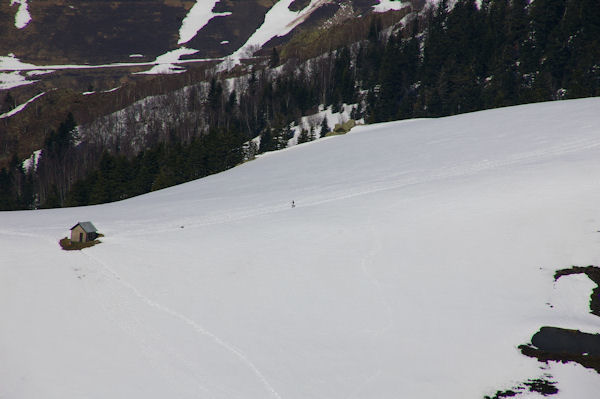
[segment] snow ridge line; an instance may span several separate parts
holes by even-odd
[[[118,273],[103,262],[87,253],[82,251],[82,254],[86,256],[93,261],[100,265],[113,276],[114,280],[128,289],[143,302],[152,307],[170,315],[188,325],[199,334],[207,336],[220,346],[236,356],[255,374],[272,396],[278,399],[282,399],[281,395],[279,394],[253,362],[250,361],[247,356],[238,349],[204,328],[199,324],[193,320],[161,304],[154,301],[140,292],[137,287],[122,278]]]

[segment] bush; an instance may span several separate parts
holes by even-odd
[[[74,242],[69,239],[70,238],[65,237],[59,241],[59,244],[63,250],[69,251],[72,250],[81,250],[85,248],[91,247],[97,244],[101,243],[101,241],[97,239],[93,241],[83,242]],[[102,234],[99,234],[98,237],[102,237]]]

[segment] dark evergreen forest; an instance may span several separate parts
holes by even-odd
[[[460,1],[450,10],[444,0],[437,7],[421,15],[403,29],[384,30],[377,18],[373,18],[368,34],[362,41],[329,52],[307,63],[292,59],[280,60],[278,49],[273,49],[268,63],[252,70],[246,89],[240,93],[225,91],[218,75],[210,80],[208,95],[202,98],[192,91],[185,103],[196,119],[175,122],[150,146],[138,153],[128,152],[118,145],[108,147],[77,142],[75,121],[71,115],[47,137],[36,171],[25,171],[16,158],[8,169],[0,170],[0,209],[7,210],[94,204],[119,200],[219,172],[237,165],[248,157],[247,141],[260,134],[261,146],[250,154],[284,148],[289,136],[289,125],[304,115],[315,112],[321,103],[339,109],[343,103],[356,105],[352,115],[354,119],[364,118],[369,123],[417,117],[437,117],[518,104],[594,96],[600,95],[600,4],[597,0],[536,0],[529,4],[527,0],[484,0],[480,9],[473,0]],[[271,73],[270,69],[283,63],[280,73]],[[198,129],[200,119],[208,129]],[[319,135],[307,135],[302,140],[309,140]]]

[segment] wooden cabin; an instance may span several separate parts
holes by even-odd
[[[89,221],[85,222],[79,222],[69,230],[71,230],[71,242],[87,242],[95,240],[98,236],[98,232],[94,225]]]

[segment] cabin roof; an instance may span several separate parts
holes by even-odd
[[[79,225],[80,226],[81,226],[86,233],[98,232],[95,226],[89,221],[85,221],[87,222],[79,222],[70,229],[71,230],[72,230]]]

